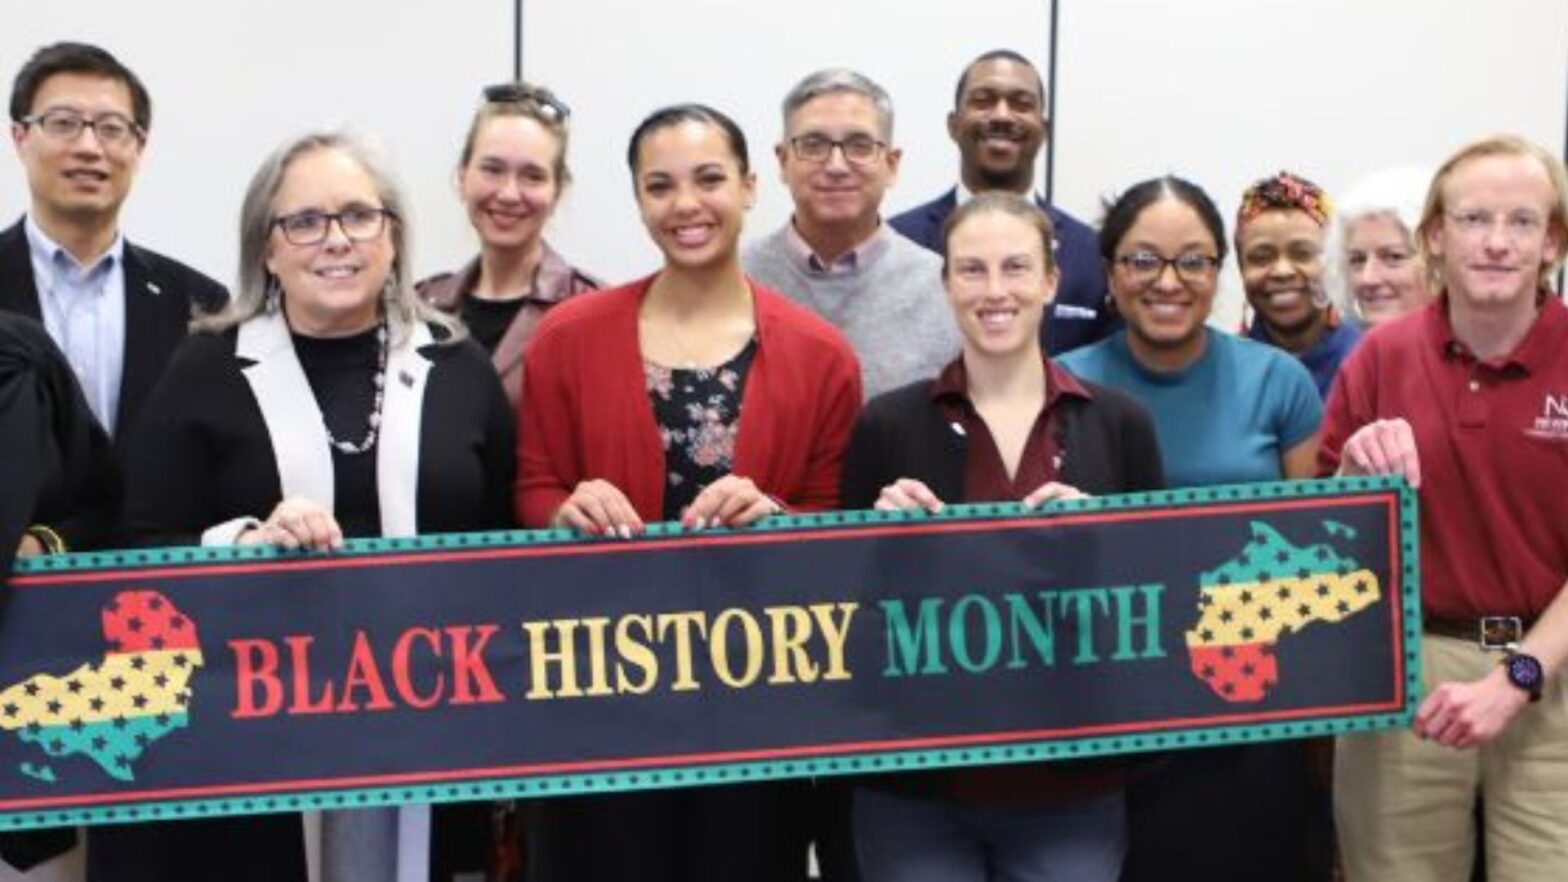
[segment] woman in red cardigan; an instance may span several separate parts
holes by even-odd
[[[643,222],[666,260],[662,271],[637,282],[561,305],[539,326],[527,360],[516,503],[518,519],[527,527],[566,526],[592,533],[631,534],[649,520],[680,520],[688,527],[747,525],[782,508],[817,510],[835,507],[842,453],[859,407],[860,392],[853,353],[835,328],[745,278],[737,247],[743,215],[754,199],[754,178],[746,158],[744,137],[732,121],[710,108],[684,104],[654,113],[635,131],[628,154]]]
[[[525,527],[570,527],[590,534],[629,537],[649,521],[678,520],[688,529],[746,526],[783,511],[836,508],[842,457],[861,402],[860,371],[849,345],[828,323],[746,278],[737,255],[742,219],[755,198],[744,135],[730,118],[704,105],[679,105],[652,113],[633,133],[628,152],[639,212],[665,263],[658,274],[622,287],[579,296],[553,309],[539,326],[526,357],[515,511]],[[746,880],[798,879],[804,871],[803,784],[774,783],[551,800],[541,806],[531,854],[535,879]]]

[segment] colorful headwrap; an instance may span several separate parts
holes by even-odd
[[[1266,211],[1293,209],[1305,212],[1320,226],[1325,225],[1331,212],[1331,206],[1327,195],[1316,184],[1286,171],[1280,171],[1275,175],[1256,182],[1243,193],[1237,217],[1237,227]]]

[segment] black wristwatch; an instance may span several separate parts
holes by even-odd
[[[1509,652],[1502,662],[1505,668],[1508,680],[1514,686],[1528,693],[1531,702],[1535,702],[1541,700],[1544,678],[1544,671],[1538,659],[1531,655],[1517,652]]]

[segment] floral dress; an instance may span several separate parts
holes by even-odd
[[[718,367],[701,369],[674,369],[644,361],[645,381],[665,453],[664,520],[676,520],[704,487],[731,472],[745,381],[758,346],[754,338],[736,355]]]

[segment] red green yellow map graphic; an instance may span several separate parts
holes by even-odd
[[[87,756],[116,780],[133,781],[135,764],[155,741],[187,725],[191,675],[204,664],[195,625],[158,591],[135,590],[119,592],[102,610],[102,630],[108,646],[101,662],[85,664],[63,677],[41,672],[0,691],[0,729],[15,732],[22,741],[40,746],[50,757]],[[52,768],[23,763],[22,772],[47,783],[56,780]]]
[[[1237,556],[1200,576],[1200,620],[1185,634],[1192,672],[1221,698],[1230,702],[1258,702],[1279,684],[1279,664],[1274,650],[1280,641],[1311,626],[1330,626],[1355,615],[1380,599],[1382,592],[1377,575],[1324,543],[1301,548],[1292,544],[1266,523],[1251,522],[1251,540]],[[1332,534],[1349,528],[1329,521],[1324,527]]]

